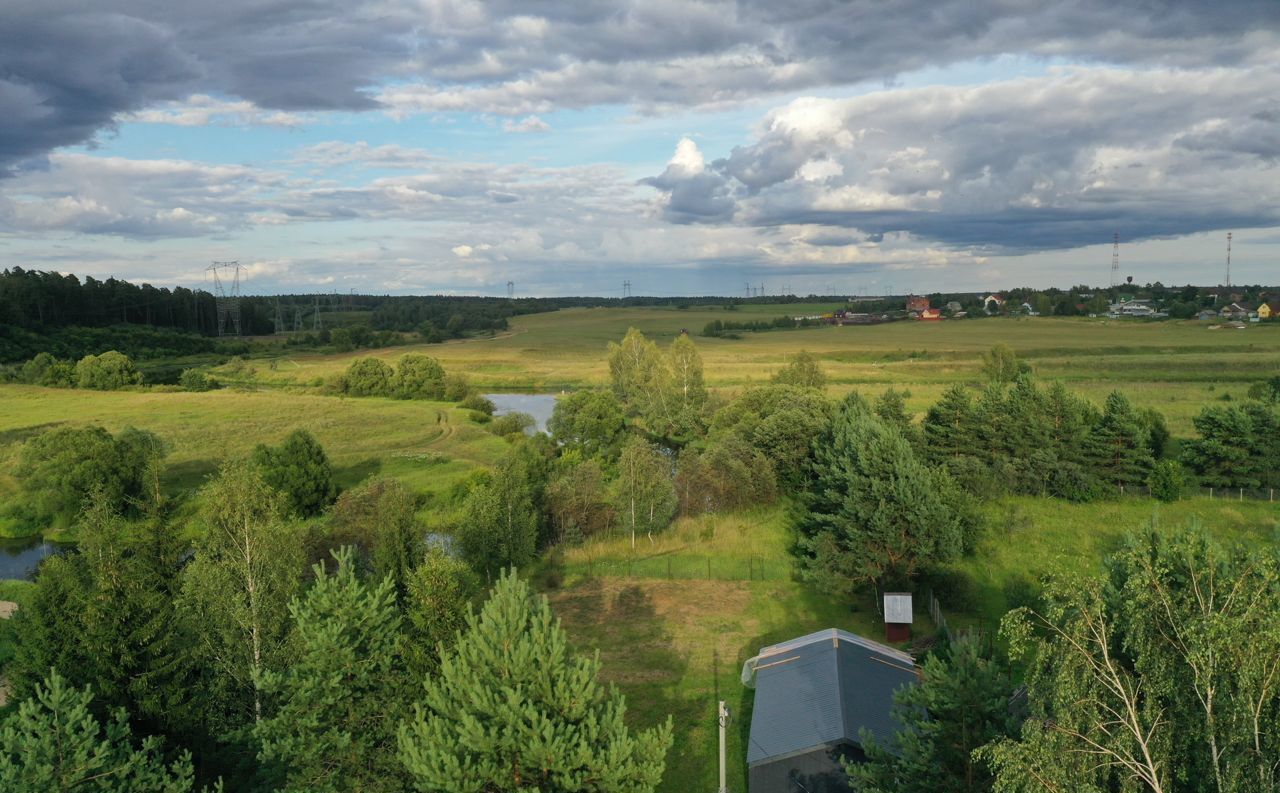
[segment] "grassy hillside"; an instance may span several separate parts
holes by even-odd
[[[25,439],[42,430],[64,424],[99,424],[114,432],[131,425],[157,433],[170,447],[164,484],[174,496],[200,485],[222,460],[246,454],[258,443],[277,443],[294,428],[303,427],[314,433],[330,457],[339,486],[348,487],[373,474],[393,475],[421,493],[444,491],[477,467],[494,464],[507,444],[467,419],[467,413],[447,404],[372,398],[350,399],[278,391],[148,392],[103,392],[0,385],[0,400],[6,408],[0,412],[0,499],[16,488],[11,472]]]

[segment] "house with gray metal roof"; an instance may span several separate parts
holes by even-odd
[[[842,762],[862,760],[861,735],[864,729],[881,746],[890,746],[901,728],[892,716],[893,695],[899,689],[919,681],[913,657],[890,647],[838,629],[828,629],[763,649],[743,666],[743,684],[756,688],[748,746],[749,793],[849,793]]]

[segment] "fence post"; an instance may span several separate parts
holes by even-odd
[[[1269,492],[1269,501],[1274,501],[1274,488],[1271,488]]]
[[[1214,488],[1210,486],[1209,491],[1209,497],[1211,501],[1213,498]]]
[[[1238,500],[1243,502],[1243,488],[1239,488],[1239,496]]]

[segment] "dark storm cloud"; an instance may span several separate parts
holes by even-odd
[[[900,232],[970,250],[1003,253],[1070,248],[1102,242],[1116,231],[1127,239],[1171,237],[1218,229],[1280,225],[1280,118],[1274,97],[1280,94],[1280,64],[1248,67],[1175,70],[1070,69],[1049,76],[962,87],[936,87],[880,92],[850,99],[799,99],[771,112],[760,124],[757,140],[692,173],[669,167],[663,176],[644,182],[663,191],[663,216],[673,223],[691,222],[678,199],[717,179],[718,196],[734,196],[732,209],[721,207],[719,217],[762,228],[804,224],[851,229],[871,235]],[[702,162],[697,150],[682,155]]]
[[[1102,59],[1122,63],[1197,65],[1251,63],[1276,47],[1280,7],[1274,0],[1147,3],[1140,9],[1101,0],[1011,4],[968,0],[833,0],[829,2],[597,0],[554,4],[444,0],[351,3],[334,0],[223,0],[207,3],[159,3],[152,0],[103,0],[99,3],[0,1],[0,169],[62,145],[85,141],[121,114],[196,93],[230,95],[273,110],[362,110],[384,105],[403,113],[460,110],[512,115],[619,102],[646,109],[732,102],[776,92],[888,79],[917,68],[1009,53]]]

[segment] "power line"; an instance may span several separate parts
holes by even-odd
[[[218,335],[225,335],[228,319],[231,322],[235,335],[242,335],[241,318],[241,272],[245,270],[237,261],[214,261],[206,270],[211,273],[214,287],[215,307],[217,314],[216,324]],[[230,285],[225,284],[220,272],[224,273],[229,270],[231,274]]]
[[[1111,265],[1111,287],[1114,288],[1118,286],[1119,282],[1119,259],[1118,236],[1118,231],[1113,234],[1113,247]]]
[[[1225,285],[1229,287],[1232,283],[1231,278],[1231,252],[1233,232],[1228,232],[1227,235],[1226,271],[1226,278]]]

